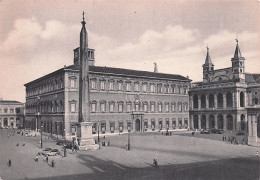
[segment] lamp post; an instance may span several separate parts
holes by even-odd
[[[128,129],[128,150],[130,150],[130,129]]]
[[[40,139],[41,143],[41,148],[43,148],[42,136],[42,132],[43,128],[42,130],[43,126],[41,124],[41,131],[40,129],[41,137],[41,141]]]
[[[98,121],[98,145],[100,143],[99,130],[99,122],[101,121]]]

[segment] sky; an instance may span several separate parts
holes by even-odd
[[[89,40],[89,48],[95,49],[95,65],[100,66],[114,67],[139,70],[153,71],[155,61],[159,72],[164,73],[178,74],[189,77],[193,82],[202,81],[202,65],[205,61],[207,45],[209,49],[211,58],[216,69],[231,67],[231,59],[234,55],[236,43],[235,39],[238,39],[241,52],[245,59],[246,72],[253,73],[260,73],[260,0],[165,0],[161,1],[157,0],[65,0],[0,0],[0,97],[6,100],[14,100],[25,102],[25,89],[24,84],[73,63],[73,50],[79,46],[79,37],[83,11],[85,11],[86,26]]]

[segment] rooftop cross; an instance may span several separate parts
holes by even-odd
[[[85,15],[84,10],[82,16],[83,14],[83,22],[85,20],[84,15]]]

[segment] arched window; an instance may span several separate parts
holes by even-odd
[[[201,96],[201,108],[206,108],[206,98],[204,94],[202,95]]]
[[[199,128],[198,121],[198,115],[194,115],[193,117],[194,129],[198,129]]]
[[[233,130],[233,116],[229,114],[229,116],[228,114],[226,118],[227,120],[227,130]]]
[[[214,115],[210,115],[209,120],[209,128],[215,128],[215,119]]]
[[[193,108],[198,108],[198,97],[199,96],[195,95],[193,97]]]
[[[214,96],[215,95],[211,94],[209,96],[209,108],[214,108]]]
[[[207,116],[203,115],[201,117],[201,127],[202,129],[206,129],[206,117]]]
[[[230,92],[229,91],[226,95],[226,107],[232,107],[233,105],[232,93]]]
[[[244,92],[240,92],[240,107],[244,107],[245,106],[244,99]]]
[[[223,115],[219,114],[217,117],[218,129],[224,129],[224,126]]]
[[[223,94],[221,93],[219,93],[217,97],[217,103],[218,101],[217,105],[218,103],[218,108],[223,108]]]

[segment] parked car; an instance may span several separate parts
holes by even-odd
[[[45,155],[51,150],[53,149],[49,148],[44,148],[46,149],[42,150],[42,154]]]
[[[55,156],[61,153],[60,152],[58,149],[51,149],[50,151],[46,153],[46,155],[51,156]]]
[[[201,134],[210,134],[210,131],[208,130],[203,129],[200,133]]]

